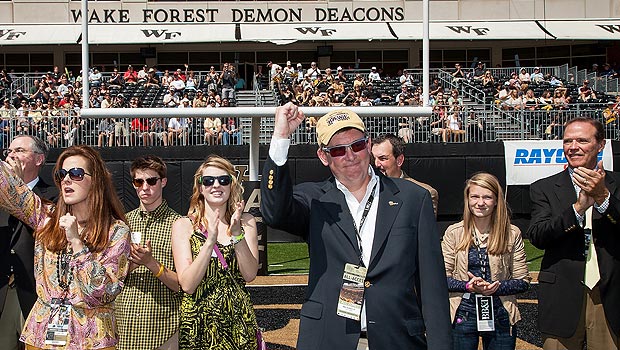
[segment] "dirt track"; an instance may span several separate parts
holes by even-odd
[[[259,276],[252,283],[248,284],[258,319],[259,325],[265,329],[265,336],[270,350],[290,350],[295,348],[299,324],[299,314],[303,300],[308,278],[307,275],[289,275],[285,276]],[[523,320],[517,325],[517,350],[540,350],[540,335],[536,327],[537,304],[536,295],[537,284],[533,284],[531,290],[519,296],[519,307]]]

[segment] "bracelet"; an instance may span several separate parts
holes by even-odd
[[[231,241],[233,244],[237,244],[238,243],[242,240],[244,239],[245,232],[244,231],[243,226],[241,226],[241,231],[239,235],[235,236],[231,236]]]
[[[160,263],[159,271],[155,274],[155,277],[158,278],[163,274],[165,268],[163,264]]]

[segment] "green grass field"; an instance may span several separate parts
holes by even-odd
[[[308,273],[309,263],[309,259],[307,247],[306,243],[268,243],[268,258],[269,266],[268,268],[269,274],[303,274]],[[542,258],[544,252],[532,246],[530,242],[526,240],[525,245],[528,267],[530,271],[539,271]]]

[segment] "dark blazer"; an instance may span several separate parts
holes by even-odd
[[[447,286],[439,237],[429,191],[406,180],[388,178],[380,174],[380,190],[375,233],[365,285],[365,294],[368,338],[370,349],[422,349],[445,350],[452,349],[452,343]],[[354,222],[346,203],[344,195],[336,186],[333,177],[324,182],[300,184],[293,189],[290,172],[287,165],[279,167],[269,158],[264,166],[261,184],[261,210],[265,222],[273,227],[301,236],[307,240],[310,258],[309,282],[302,310],[297,349],[334,349],[351,350],[356,349],[360,333],[360,322],[338,316],[336,312],[345,263],[358,264],[360,253],[354,229]]]
[[[34,266],[34,247],[33,230],[13,216],[4,211],[0,211],[0,315],[3,311],[12,265],[15,278],[15,284],[23,316],[27,317],[37,298],[35,287]],[[40,178],[33,190],[40,197],[54,201],[57,199],[58,191],[56,187],[48,185]]]
[[[539,276],[539,324],[541,332],[564,338],[574,335],[580,317],[584,294],[585,251],[584,231],[577,221],[572,207],[577,197],[568,170],[564,171],[531,184],[532,218],[527,233],[533,245],[545,251]],[[606,317],[613,332],[618,336],[620,332],[620,193],[618,187],[620,181],[620,174],[607,171],[606,176],[606,184],[610,194],[609,207],[603,215],[593,208],[593,240],[597,255],[601,279],[598,284]]]

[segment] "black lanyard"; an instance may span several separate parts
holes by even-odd
[[[370,195],[365,205],[363,213],[360,222],[359,227],[355,226],[355,221],[353,225],[355,230],[355,231],[359,249],[360,253],[359,259],[360,261],[360,266],[364,266],[363,257],[363,253],[362,242],[361,237],[359,232],[362,228],[371,207],[374,200],[374,194],[377,186],[377,182],[373,187]]]
[[[486,272],[486,267],[488,264],[488,254],[483,254],[480,247],[481,243],[476,235],[475,228],[472,228],[471,230],[475,247],[476,247],[477,252],[480,265],[481,274],[482,274],[481,278],[487,279]]]

